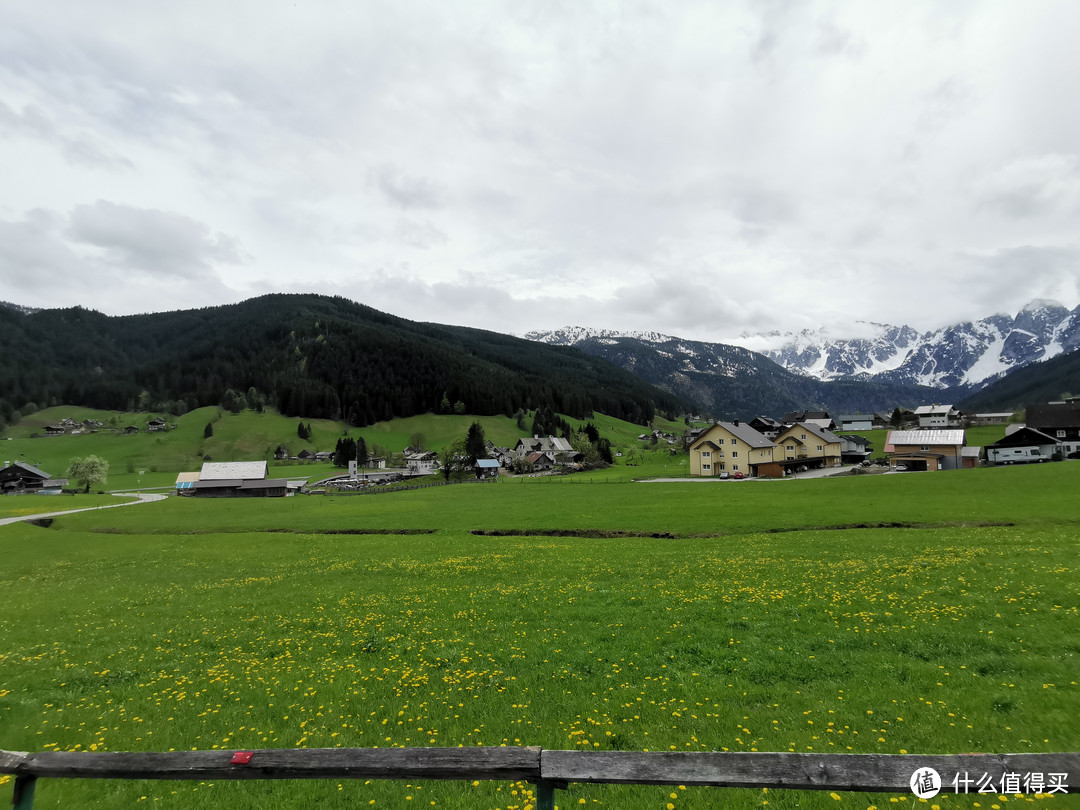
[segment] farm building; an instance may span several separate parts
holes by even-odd
[[[0,491],[7,493],[42,489],[51,479],[49,474],[32,465],[19,461],[11,463],[5,462],[3,468],[0,468]]]
[[[1037,430],[1062,442],[1076,443],[1080,441],[1080,403],[1071,402],[1040,405],[1029,405],[1026,410],[1026,426]]]
[[[841,461],[845,463],[860,463],[870,457],[873,450],[873,446],[868,439],[855,435],[840,435],[841,443]]]
[[[926,429],[922,430],[900,430],[888,431],[886,442],[886,449],[891,465],[911,471],[929,471],[959,469],[964,466],[962,449],[966,443],[965,432],[961,429]]]
[[[180,473],[176,484],[178,492],[189,491],[193,494],[202,497],[280,497],[286,495],[287,483],[285,479],[267,479],[267,466],[265,461],[253,461],[251,462],[206,462],[199,473]]]
[[[425,451],[408,454],[405,459],[407,471],[411,474],[425,474],[432,473],[439,468],[438,454],[433,451]]]

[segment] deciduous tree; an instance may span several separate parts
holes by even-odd
[[[109,469],[108,461],[95,455],[82,458],[72,458],[66,473],[67,477],[75,480],[85,487],[85,491],[89,492],[91,486],[98,486],[106,482]]]

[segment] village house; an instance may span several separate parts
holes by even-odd
[[[759,415],[748,423],[750,427],[770,440],[774,440],[784,428],[783,424],[777,420],[767,416],[763,416]]]
[[[164,431],[167,427],[166,420],[162,417],[157,417],[147,422],[147,430],[151,432]]]
[[[704,430],[690,445],[690,474],[697,476],[719,476],[724,473],[732,474],[737,472],[749,476],[781,477],[781,468],[774,464],[774,444],[751,427],[736,420],[732,422],[719,422]]]
[[[961,429],[922,429],[920,430],[892,430],[887,435],[885,450],[892,466],[910,471],[930,471],[960,469],[965,466],[963,449],[966,444],[965,431]],[[974,466],[969,460],[966,466]]]
[[[840,466],[843,442],[839,436],[813,422],[796,423],[783,431],[775,440],[777,448],[776,461],[786,467],[805,465],[810,468],[831,467]]]
[[[843,414],[838,417],[839,424],[838,429],[846,431],[867,431],[874,428],[875,414]]]
[[[784,415],[780,421],[785,425],[789,426],[797,423],[806,424],[810,424],[830,430],[836,429],[835,423],[826,411],[817,411],[803,410],[805,411],[790,412]]]
[[[955,427],[960,426],[961,412],[950,405],[933,404],[920,406],[915,409],[914,414],[918,421],[918,427],[933,429]]]
[[[1027,406],[1025,421],[1027,427],[1031,427],[1072,447],[1080,443],[1080,401]],[[1069,449],[1066,455],[1077,450]]]
[[[405,456],[406,471],[415,475],[435,473],[439,466],[438,454],[433,451],[422,451],[409,454]]]
[[[841,445],[841,462],[857,464],[869,459],[872,453],[873,446],[868,439],[855,435],[840,435]]]
[[[39,490],[45,487],[47,482],[51,481],[50,475],[37,467],[21,461],[4,462],[4,466],[0,469],[0,492],[9,493],[30,490]]]
[[[517,459],[525,461],[535,466],[535,461],[529,461],[529,457],[535,453],[540,453],[549,457],[552,466],[563,464],[580,463],[583,459],[582,454],[575,450],[568,439],[552,436],[544,437],[534,436],[530,438],[519,439],[514,448],[513,452]]]

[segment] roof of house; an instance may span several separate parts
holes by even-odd
[[[526,456],[526,461],[530,463],[535,463],[542,459],[548,458],[546,453],[537,451],[531,453]]]
[[[855,435],[842,434],[838,437],[851,443],[863,446],[870,445],[870,441],[866,438]]]
[[[921,416],[941,414],[947,415],[954,410],[952,405],[946,405],[934,404],[932,405],[923,405],[916,408],[914,412],[916,416]]]
[[[787,432],[803,429],[827,443],[837,443],[841,442],[841,438],[825,427],[821,426],[815,421],[809,421],[796,423],[788,428]]]
[[[865,421],[872,422],[874,418],[874,414],[843,414],[838,417],[838,421],[843,422]]]
[[[494,459],[478,459],[476,462],[476,466],[482,468],[498,468],[499,464],[498,460]]]
[[[773,447],[774,443],[757,431],[745,423],[736,424],[732,422],[718,422],[703,433],[699,440],[708,435],[710,431],[717,427],[724,429],[730,434],[752,447]]]
[[[47,473],[32,465],[21,461],[16,461],[11,464],[9,468],[19,468],[29,474],[42,479],[49,479],[50,475]]]
[[[994,447],[1014,447],[1035,444],[1060,444],[1058,439],[1034,428],[1025,426],[1008,434],[1001,439],[988,445]]]
[[[237,479],[265,479],[267,475],[267,463],[264,459],[259,461],[227,462],[207,462],[203,464],[199,477],[199,482]]]
[[[1076,427],[1080,426],[1080,404],[1072,403],[1061,404],[1029,405],[1026,410],[1026,423],[1030,426],[1037,428],[1057,428]]]
[[[961,457],[968,458],[968,457],[977,458],[981,455],[982,448],[978,446],[966,446],[961,448]]]
[[[965,441],[965,432],[961,429],[944,429],[932,430],[897,430],[889,431],[886,441],[886,445],[928,445],[963,445]]]
[[[182,472],[177,475],[176,484],[178,485],[182,483],[191,483],[199,480],[200,476],[200,472]]]

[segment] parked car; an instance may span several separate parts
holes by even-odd
[[[744,479],[744,474],[741,472],[737,471],[732,474],[733,479],[739,480]]]
[[[719,474],[719,478],[723,479],[727,479],[730,478],[730,474],[726,471],[721,471]]]

